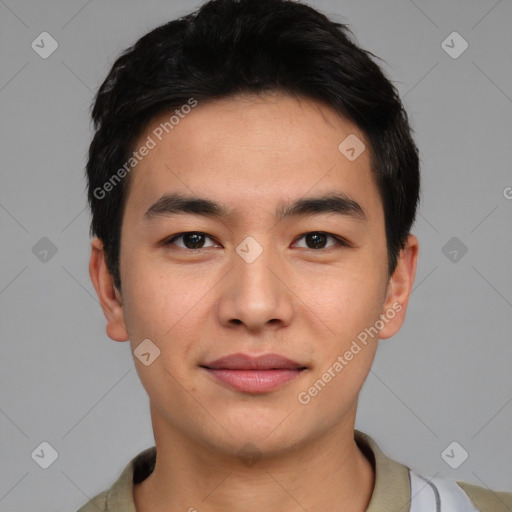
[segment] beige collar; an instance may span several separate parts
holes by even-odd
[[[373,465],[375,473],[375,484],[369,505],[366,512],[409,512],[411,501],[410,484],[408,468],[386,456],[379,448],[373,438],[355,429],[354,435],[356,442],[364,454]],[[133,477],[141,472],[144,476],[154,464],[156,457],[156,447],[154,446],[140,453],[129,462],[118,479],[107,492],[105,512],[111,512],[121,510],[125,512],[136,512],[133,496]]]

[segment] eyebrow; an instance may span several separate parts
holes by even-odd
[[[280,221],[287,218],[321,214],[335,214],[345,216],[358,221],[367,222],[367,214],[359,203],[345,194],[337,192],[315,197],[307,197],[281,203],[276,210],[276,218]],[[189,214],[221,219],[226,219],[233,216],[233,210],[212,200],[199,197],[174,193],[164,195],[148,208],[144,215],[145,219],[150,220],[180,214]]]

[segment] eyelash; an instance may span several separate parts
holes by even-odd
[[[317,252],[335,247],[351,247],[351,244],[346,240],[336,235],[327,232],[321,231],[313,231],[304,233],[297,238],[295,242],[301,239],[309,234],[318,234],[325,235],[335,240],[336,244],[332,246],[324,248],[316,249],[304,248]],[[164,241],[163,244],[165,246],[173,245],[176,240],[188,234],[193,234],[202,235],[218,243],[214,238],[207,234],[203,232],[197,231],[190,231],[186,232],[183,232],[172,236]],[[192,249],[184,247],[180,247],[178,248],[187,251],[192,251],[197,252],[203,249],[207,249],[211,247]]]

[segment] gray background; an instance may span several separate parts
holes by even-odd
[[[1,364],[0,379],[0,511],[74,511],[89,498],[111,485],[131,458],[153,443],[147,397],[138,379],[128,344],[111,341],[106,335],[104,318],[88,275],[89,239],[83,168],[92,132],[88,115],[91,98],[118,54],[149,30],[198,6],[199,2],[92,0],[54,1],[0,0],[0,124],[1,162],[0,217],[1,239],[0,266]],[[339,21],[349,22],[360,44],[386,60],[384,67],[404,98],[422,155],[423,189],[421,211],[413,232],[420,238],[421,248],[417,279],[404,328],[393,339],[381,342],[374,366],[363,389],[356,427],[372,435],[388,455],[429,476],[442,476],[512,492],[512,263],[512,187],[512,44],[512,2],[508,0],[423,1],[317,0],[309,3]],[[43,30],[49,32],[60,46],[51,56],[43,60],[30,46]],[[30,455],[45,440],[58,452],[58,459],[47,469],[40,468]],[[455,30],[470,44],[459,58],[449,57],[440,44]],[[458,469],[452,469],[440,455],[455,440],[470,454]],[[52,241],[58,252],[44,254],[45,237]],[[462,243],[469,250],[462,257]]]

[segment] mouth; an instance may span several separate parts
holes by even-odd
[[[277,354],[269,354],[257,357],[241,354],[233,354],[199,366],[204,369],[218,382],[230,388],[241,392],[258,394],[271,391],[296,378],[309,368],[308,367]]]

